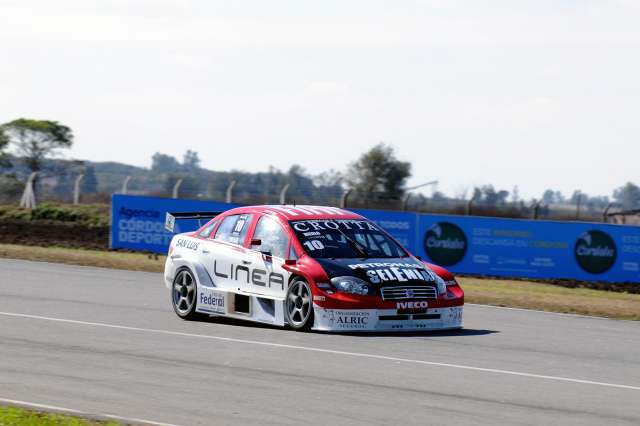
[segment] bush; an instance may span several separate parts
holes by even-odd
[[[70,222],[90,226],[108,226],[110,221],[109,216],[109,206],[97,204],[91,205],[70,205],[51,203],[42,203],[36,209],[30,210],[24,209],[14,206],[0,206],[0,220],[7,221],[27,221]]]

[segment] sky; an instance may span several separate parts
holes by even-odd
[[[478,185],[489,184],[508,191],[517,185],[521,197],[539,197],[547,187],[570,194],[577,189],[592,195],[609,195],[628,180],[640,184],[640,0],[320,0],[199,0],[0,0],[0,123],[23,117],[58,121],[74,129],[75,145],[64,157],[100,161],[120,161],[149,168],[153,152],[161,152],[179,157],[188,149],[199,152],[204,167],[215,170],[265,171],[271,166],[286,170],[295,162],[314,175],[330,169],[343,170],[364,151],[382,141],[394,146],[398,158],[413,163],[411,186],[438,179],[438,189],[450,195],[461,195]]]

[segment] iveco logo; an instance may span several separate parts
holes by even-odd
[[[408,301],[406,302],[397,302],[396,307],[398,310],[415,309],[427,309],[428,307],[428,302],[426,301]]]

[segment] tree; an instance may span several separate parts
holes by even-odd
[[[640,208],[640,187],[630,182],[629,182],[614,191],[613,196],[615,201],[622,205],[623,209],[631,209]]]
[[[542,200],[543,204],[547,205],[554,204],[561,204],[566,202],[565,198],[561,191],[556,191],[548,189],[542,194]]]
[[[509,191],[503,190],[496,191],[493,185],[486,185],[474,188],[472,199],[477,203],[484,203],[491,206],[495,206],[501,204],[505,204],[509,195]]]
[[[73,143],[73,134],[69,127],[62,125],[55,121],[26,119],[21,118],[0,126],[4,135],[2,138],[11,142],[15,145],[17,154],[23,158],[26,165],[33,173],[41,170],[44,159],[48,156],[57,154],[59,149],[63,149],[70,148]]]
[[[183,157],[183,167],[187,172],[190,169],[199,169],[200,167],[201,161],[197,152],[189,150],[187,150]]]
[[[512,190],[511,195],[511,200],[513,203],[517,203],[520,201],[519,188],[517,185],[515,185]]]
[[[313,177],[313,182],[316,186],[323,187],[338,187],[343,183],[344,177],[340,172],[333,169],[329,170],[321,173]]]
[[[177,172],[181,170],[181,165],[175,157],[157,152],[152,156],[152,163],[151,170],[155,173],[168,173]]]
[[[0,167],[10,167],[11,164],[6,155],[5,150],[9,143],[10,139],[8,135],[4,132],[3,127],[0,127]]]
[[[358,160],[349,165],[349,169],[346,175],[346,180],[349,186],[359,192],[365,193],[369,199],[373,192],[381,192],[391,198],[400,198],[404,193],[404,189],[406,181],[411,175],[411,163],[400,161],[395,156],[394,149],[390,146],[383,143],[379,143],[367,152],[362,155]]]

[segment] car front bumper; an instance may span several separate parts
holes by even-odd
[[[397,310],[391,309],[327,309],[314,304],[314,330],[337,332],[408,331],[457,329],[462,328],[463,324],[462,320],[463,306],[429,308],[424,312],[403,314],[399,315]]]

